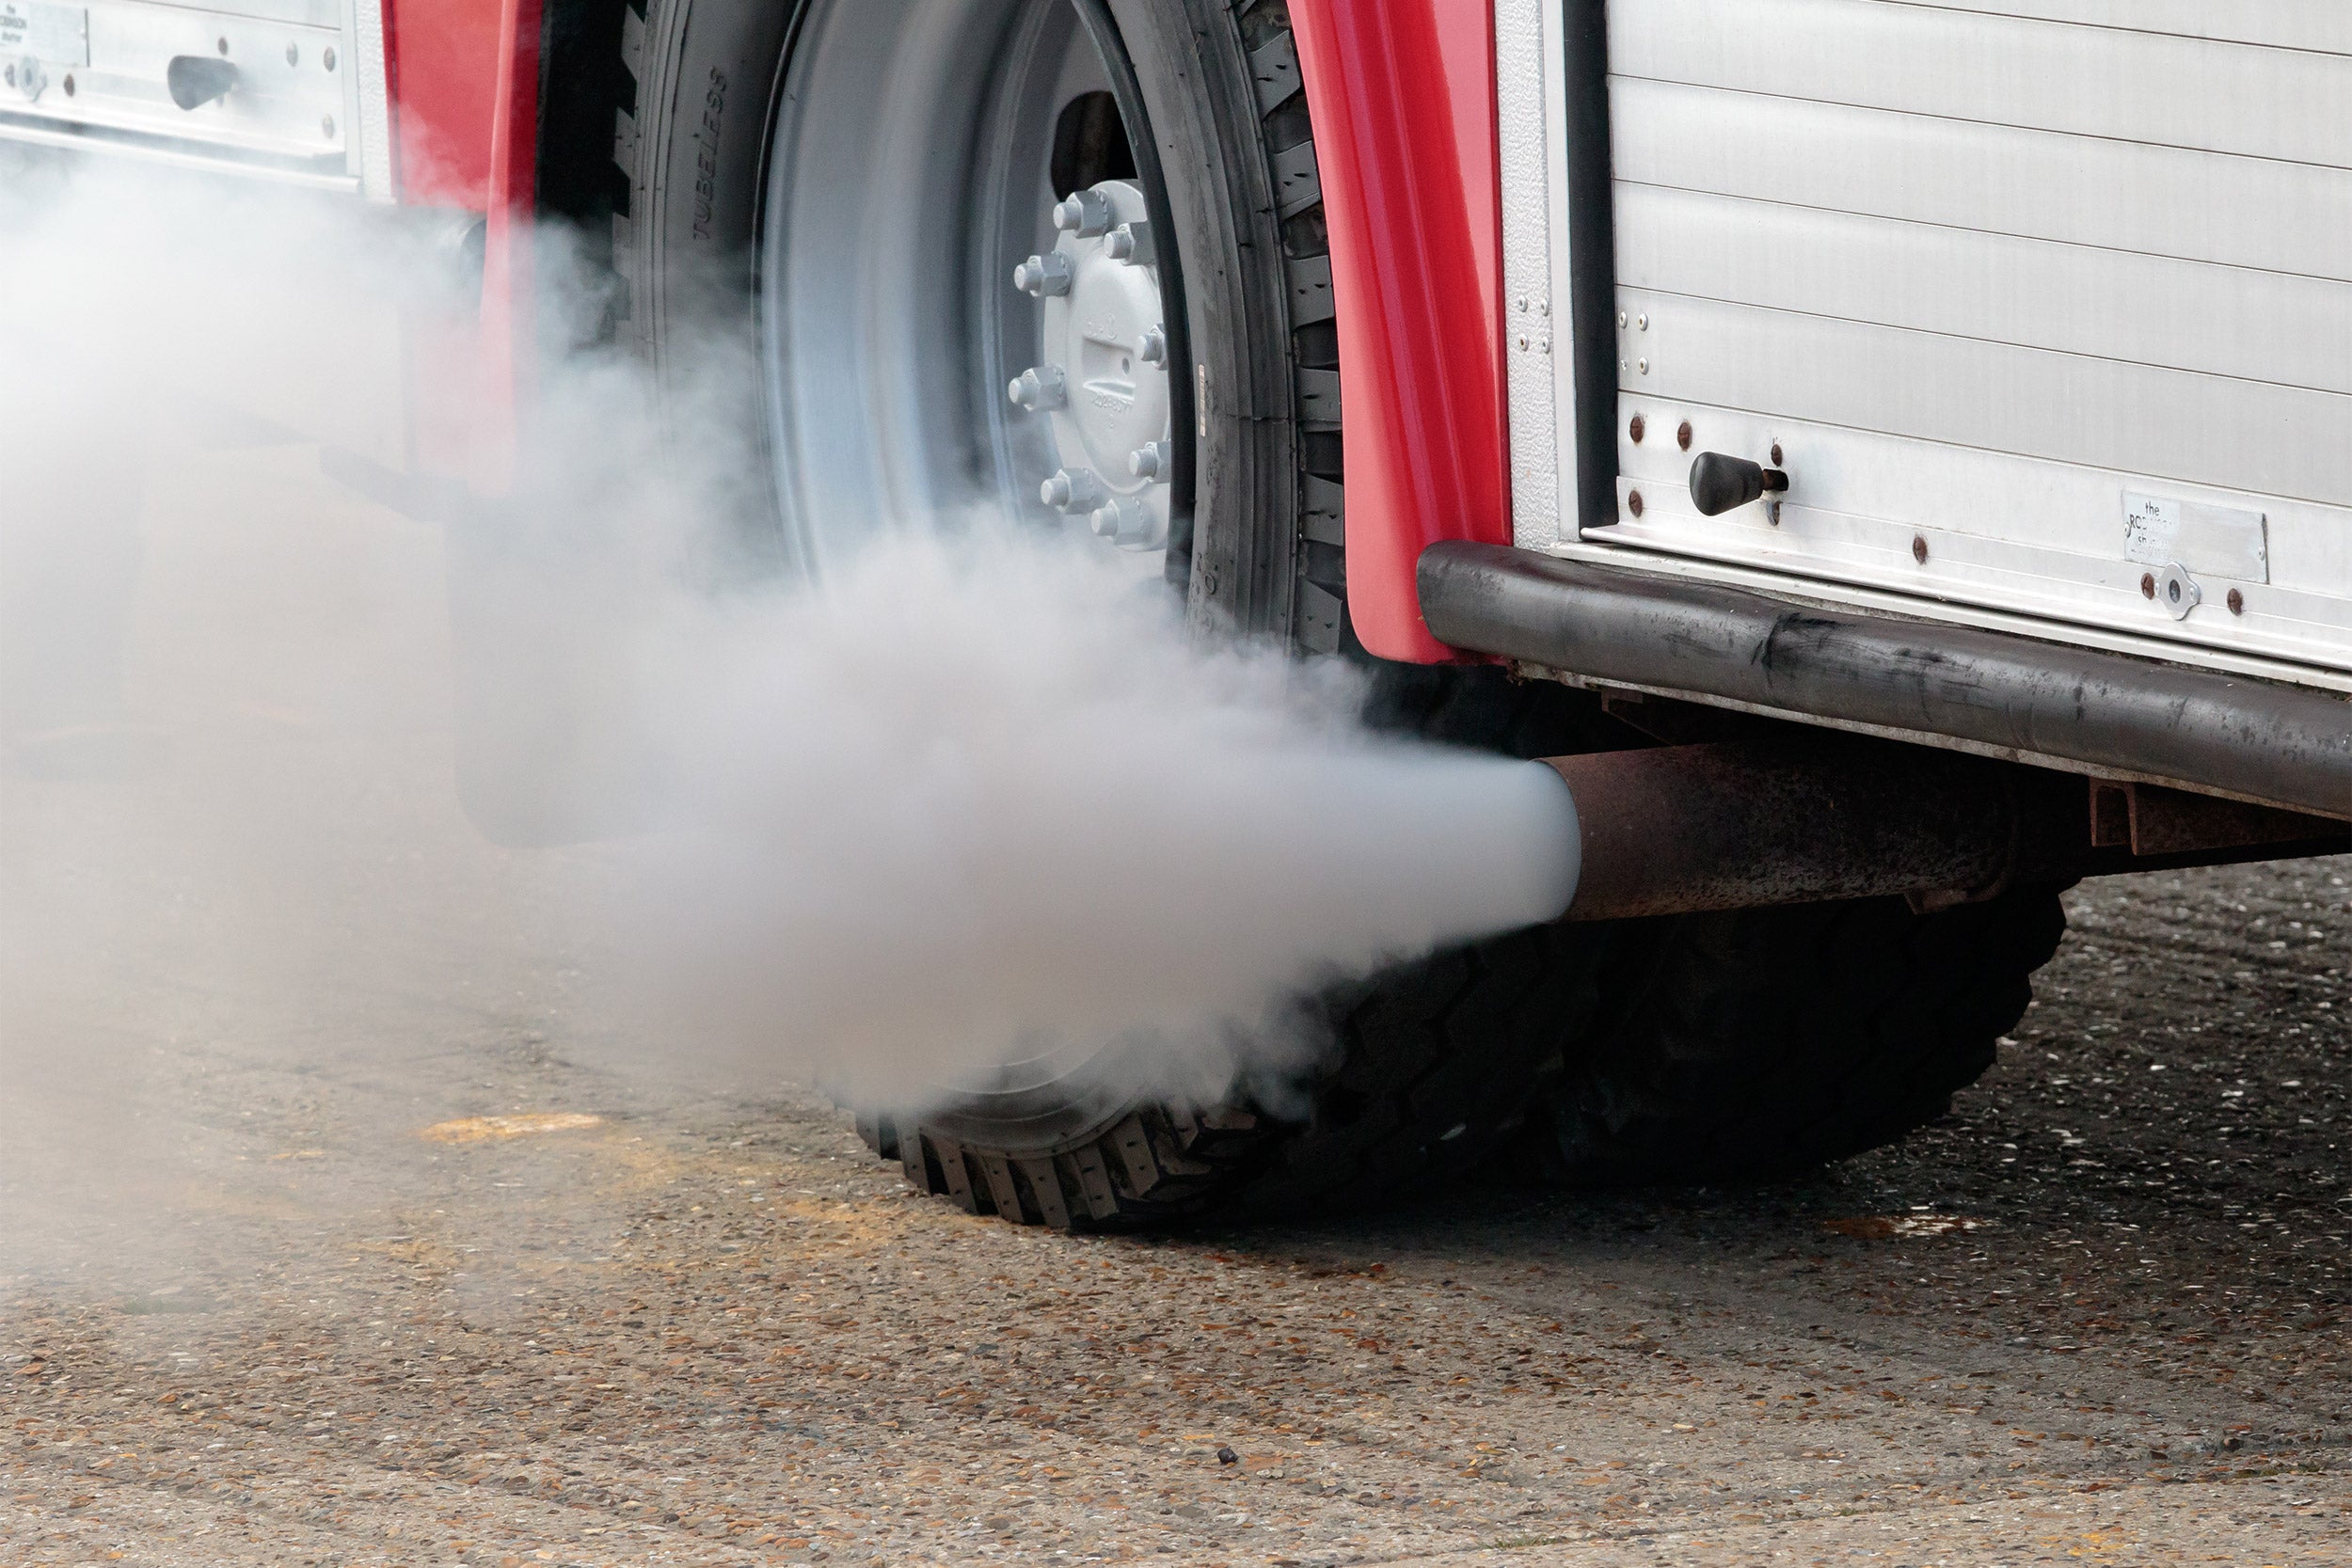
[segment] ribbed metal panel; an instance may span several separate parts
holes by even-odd
[[[1617,293],[1620,503],[1615,520],[1585,515],[1582,540],[2041,614],[2184,643],[2352,670],[2352,6],[2323,0],[1610,0],[1608,14]],[[2137,495],[2229,520],[2230,547],[2204,550],[2204,604],[2179,621],[2143,593],[2143,543],[2126,547],[2126,499]],[[1760,505],[1703,520],[1681,487],[1690,447],[1765,461],[1781,447],[1792,484],[1776,520]],[[1935,487],[1963,472],[1975,488],[1961,498]]]

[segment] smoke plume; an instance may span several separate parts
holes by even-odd
[[[148,1058],[183,1030],[238,1031],[284,1068],[353,1056],[398,1006],[606,1022],[566,1041],[657,1080],[685,1067],[746,1086],[810,1079],[898,1110],[1045,1062],[1202,1101],[1239,1090],[1279,1101],[1320,1046],[1295,1003],[1330,981],[1557,912],[1571,877],[1564,793],[1543,769],[1374,735],[1360,725],[1361,676],[1262,647],[1204,642],[1131,562],[985,515],[859,520],[874,543],[813,583],[733,574],[726,543],[746,537],[744,449],[729,438],[683,443],[625,357],[594,352],[548,369],[517,494],[406,517],[323,478],[322,448],[396,473],[401,319],[446,287],[447,257],[386,215],[327,201],[81,170],[68,180],[30,168],[0,181],[0,835],[10,1177],[97,1126],[145,1117],[166,1164],[203,1151]]]

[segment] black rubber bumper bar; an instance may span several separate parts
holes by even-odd
[[[1788,715],[1918,736],[1948,738],[2029,760],[2038,758],[2231,795],[2319,816],[2352,818],[2352,702],[2318,690],[1963,627],[1826,610],[1747,591],[1486,545],[1453,542],[1433,546],[1419,561],[1420,606],[1431,632],[1447,644],[1611,683],[1724,701]]]

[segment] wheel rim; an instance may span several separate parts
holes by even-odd
[[[931,525],[978,508],[1094,535],[1130,553],[1139,577],[1162,574],[1187,446],[1174,426],[1168,342],[1182,342],[1182,323],[1166,320],[1151,201],[1113,107],[1114,79],[1071,0],[811,1],[799,25],[777,92],[760,229],[760,376],[786,553],[803,572],[822,573],[886,529]]]

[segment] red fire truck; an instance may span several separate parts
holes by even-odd
[[[417,418],[398,456],[409,478],[494,498],[536,367],[581,336],[640,355],[668,396],[708,371],[693,341],[735,342],[778,551],[817,571],[856,518],[974,491],[1159,562],[1199,623],[1371,666],[1379,724],[1555,762],[1576,796],[1584,871],[1568,920],[1426,959],[1323,1001],[1336,1042],[1302,1116],[1131,1102],[1048,1062],[1016,1068],[919,1116],[866,1113],[868,1141],[924,1188],[1020,1222],[1108,1227],[1229,1206],[1363,1199],[1498,1156],[1561,1182],[1720,1181],[1801,1170],[1901,1136],[1986,1069],[2063,930],[2059,892],[2083,877],[2352,847],[2352,10],[2328,0],[0,0],[0,136],[313,185],[445,224],[479,305],[437,354],[488,388],[510,426]],[[549,321],[556,253],[594,320]]]

